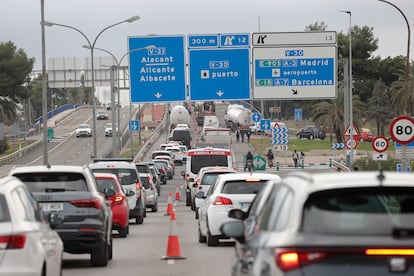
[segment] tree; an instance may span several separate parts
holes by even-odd
[[[387,92],[388,89],[384,82],[380,81],[377,81],[374,87],[373,93],[371,97],[368,102],[368,111],[367,113],[370,118],[374,118],[376,125],[378,135],[385,135],[385,130],[386,124],[393,115],[390,98]]]
[[[344,88],[340,87],[338,90],[338,95],[336,99],[322,101],[313,105],[312,115],[312,119],[317,125],[321,125],[325,128],[333,129],[338,143],[343,143],[343,135],[345,123],[344,100]],[[363,119],[366,115],[365,108],[365,104],[361,102],[358,95],[353,95],[352,99],[353,103],[353,120],[357,127],[362,125]]]
[[[413,68],[411,68],[409,78],[406,83],[406,74],[405,70],[400,70],[399,74],[399,79],[393,82],[391,86],[391,92],[390,90],[391,95],[392,105],[393,110],[398,114],[411,115],[414,113],[414,85]]]
[[[32,57],[30,60],[22,49],[17,50],[16,46],[11,41],[4,43],[0,42],[0,108],[1,110],[0,115],[3,122],[10,122],[14,120],[17,112],[19,99],[24,99],[28,97],[28,92],[24,85],[27,81],[33,67],[34,60]]]

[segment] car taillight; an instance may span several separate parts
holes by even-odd
[[[150,184],[150,189],[153,190],[153,182],[151,177],[149,175],[148,177],[148,181]]]
[[[275,252],[275,261],[277,265],[281,270],[285,272],[293,270],[322,260],[326,258],[328,254],[323,252],[309,251],[297,251],[293,250],[285,251],[281,251],[277,249]]]
[[[16,235],[4,236],[0,236],[0,249],[20,249],[24,248],[26,240],[26,235],[20,234]]]
[[[231,199],[219,196],[217,196],[214,201],[213,204],[214,205],[231,205],[233,204],[231,200]]]
[[[112,204],[114,205],[118,205],[122,204],[122,203],[125,199],[126,198],[122,195],[117,194],[117,195],[114,196],[112,200]]]
[[[187,174],[185,177],[186,181],[188,182],[190,178],[191,177]]]
[[[141,194],[141,185],[139,181],[137,181],[136,184],[136,192],[137,190],[136,197],[139,198],[140,198]]]
[[[100,199],[98,198],[94,198],[90,199],[74,200],[70,201],[71,204],[77,207],[90,208],[100,209],[102,208],[102,204]]]

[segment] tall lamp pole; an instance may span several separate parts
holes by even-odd
[[[353,127],[353,106],[352,99],[353,95],[352,74],[352,22],[351,20],[352,16],[351,11],[341,11],[339,12],[347,13],[349,16],[349,69],[349,118],[350,140],[351,150],[350,148],[349,162],[349,166],[352,166],[353,159],[354,143],[354,139],[353,134],[355,131]]]
[[[41,0],[41,23],[42,45],[42,112],[43,134],[43,164],[48,166],[48,138],[47,117],[47,91],[46,68],[45,39],[44,6],[44,0]]]
[[[145,47],[133,49],[127,52],[118,60],[115,56],[114,54],[107,50],[102,48],[95,47],[95,51],[96,50],[102,51],[110,55],[113,59],[116,65],[117,75],[117,90],[118,105],[120,102],[120,79],[119,75],[121,64],[124,58],[130,54],[131,53],[142,50],[154,49],[157,46],[153,45],[150,45]],[[120,130],[120,108],[118,106],[117,122]],[[132,132],[131,135],[131,156],[133,156],[133,144]],[[132,111],[131,102],[130,105],[130,119],[132,119]],[[118,140],[118,149],[122,148],[121,147],[121,143],[119,138]],[[89,45],[84,45],[81,47],[89,49]],[[115,119],[113,115],[112,121],[114,125],[114,123]],[[111,107],[113,111],[115,107],[113,104]],[[118,136],[118,134],[115,135]]]
[[[108,26],[100,31],[93,41],[92,43],[87,36],[80,30],[72,26],[45,21],[43,21],[43,25],[48,26],[54,26],[54,25],[74,30],[81,34],[86,40],[89,46],[91,58],[91,69],[92,77],[91,75],[92,94],[92,98],[91,100],[93,113],[92,116],[92,122],[93,122],[92,126],[93,148],[93,153],[92,157],[98,157],[97,154],[96,128],[96,115],[95,92],[95,87],[94,64],[94,50],[97,40],[103,32],[115,26],[119,25],[123,23],[131,23],[141,18],[136,15],[130,18],[116,23]]]
[[[390,5],[399,11],[399,12],[403,17],[406,23],[408,32],[407,39],[407,47],[406,66],[405,87],[406,94],[409,95],[409,87],[410,67],[410,39],[411,35],[410,26],[407,18],[400,8],[394,4],[385,0],[377,0],[386,4]],[[404,171],[407,167],[406,152],[406,144],[402,145],[402,152],[401,156],[402,160],[402,167]],[[405,116],[409,111],[410,110],[403,110]]]

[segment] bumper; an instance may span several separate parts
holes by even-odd
[[[74,254],[78,254],[91,253],[95,249],[104,245],[105,243],[105,239],[106,235],[104,229],[82,228],[80,229],[62,229],[64,230],[58,229],[57,231],[63,242],[64,248],[64,252]]]

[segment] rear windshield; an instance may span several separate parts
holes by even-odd
[[[304,232],[323,234],[354,235],[389,235],[393,233],[393,229],[414,229],[414,189],[410,188],[391,188],[379,187],[381,188],[334,190],[314,193],[310,195],[304,207],[302,228]]]
[[[191,159],[191,171],[193,174],[197,174],[202,167],[213,166],[223,166],[227,167],[229,165],[228,162],[228,156],[224,155],[201,155],[197,156],[192,156]]]
[[[160,162],[155,162],[155,167],[156,165],[157,169],[161,170],[165,168],[166,166],[166,165]]]
[[[96,179],[97,187],[97,188],[99,192],[104,193],[105,191],[105,189],[111,189],[115,191],[118,191],[118,187],[114,181],[113,179]]]
[[[229,194],[257,194],[262,188],[267,181],[256,181],[248,182],[241,180],[239,181],[230,181],[225,183],[222,190],[222,193]]]
[[[0,222],[6,222],[10,221],[10,217],[7,202],[6,204],[6,200],[4,196],[5,195],[0,194]]]
[[[149,173],[150,171],[149,172],[149,167],[148,165],[140,164],[136,164],[136,167],[139,173]]]
[[[166,156],[170,157],[172,155],[168,152],[153,152],[151,158],[154,159],[155,159],[156,156]]]
[[[147,176],[140,176],[140,181],[144,187],[145,189],[149,189],[150,188],[150,184],[149,180]]]
[[[14,174],[14,176],[18,178],[25,183],[28,188],[33,192],[37,192],[70,191],[88,191],[87,183],[85,179],[83,174],[78,173],[62,172],[46,172],[44,173],[41,172],[37,173],[28,173]]]
[[[220,174],[228,173],[230,172],[216,172],[218,173],[214,173],[204,174],[204,175],[201,181],[200,180],[200,185],[210,185],[214,184],[217,178]]]
[[[138,178],[136,170],[131,169],[117,168],[100,168],[98,169],[92,169],[93,172],[105,173],[109,173],[114,174],[117,176],[119,181],[121,185],[130,185],[135,184]]]

